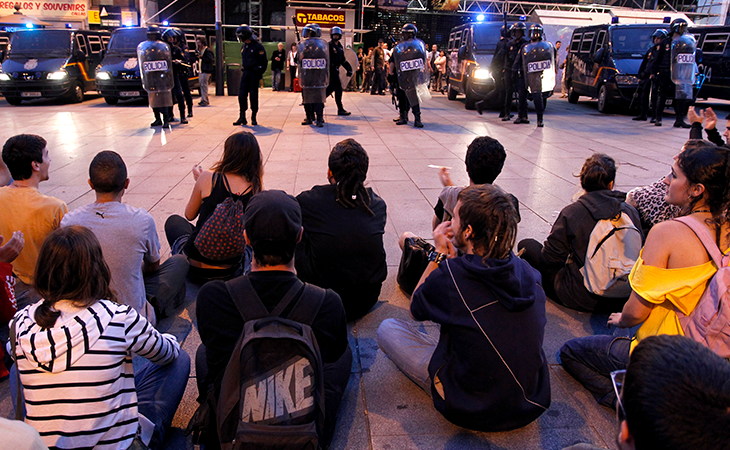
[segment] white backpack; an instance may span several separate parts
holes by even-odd
[[[639,256],[642,245],[642,235],[630,218],[624,211],[615,217],[598,221],[591,233],[587,249],[584,266],[580,269],[586,289],[591,293],[605,297],[614,298],[628,297],[632,291],[627,277]]]

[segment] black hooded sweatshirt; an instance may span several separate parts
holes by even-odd
[[[459,426],[470,429],[489,432],[511,430],[525,426],[541,415],[550,405],[551,398],[548,366],[542,347],[546,320],[544,292],[540,286],[540,275],[528,263],[511,253],[507,259],[487,259],[484,263],[479,255],[467,255],[442,262],[413,295],[411,312],[416,320],[430,320],[441,325],[439,342],[429,364],[428,370],[432,380],[440,380],[445,396],[439,394],[432,381],[431,390],[435,407],[446,419]]]
[[[564,208],[555,222],[542,250],[541,257],[541,270],[545,283],[554,278],[554,287],[557,301],[570,308],[586,311],[593,311],[602,303],[599,309],[619,310],[626,299],[611,299],[592,294],[585,288],[583,277],[580,271],[584,264],[591,233],[598,221],[615,217],[622,211],[627,214],[638,230],[642,230],[640,217],[635,208],[625,202],[626,194],[618,191],[601,190],[585,193],[576,201]],[[549,294],[550,289],[546,288]]]

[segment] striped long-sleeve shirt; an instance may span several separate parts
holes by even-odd
[[[132,308],[105,300],[100,300],[76,314],[60,317],[52,328],[42,329],[33,319],[37,304],[16,313],[17,361],[24,392],[27,412],[26,421],[38,430],[45,443],[52,449],[83,448],[107,450],[128,448],[138,428],[137,396],[135,390],[132,354],[140,355],[159,365],[167,364],[178,356],[180,348],[174,337],[161,334]]]

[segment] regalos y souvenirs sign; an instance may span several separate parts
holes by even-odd
[[[332,11],[304,9],[295,9],[295,18],[298,26],[305,26],[309,24],[317,24],[328,29],[335,26],[345,27],[345,12],[336,10]]]

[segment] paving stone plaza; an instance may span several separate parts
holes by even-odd
[[[560,210],[580,191],[577,175],[585,159],[596,151],[608,154],[618,162],[616,189],[623,190],[650,183],[667,174],[673,158],[688,138],[688,130],[673,128],[669,119],[663,127],[631,120],[631,115],[600,115],[594,102],[583,98],[577,106],[555,96],[549,99],[543,128],[537,128],[534,113],[530,111],[531,125],[516,125],[498,120],[496,111],[482,115],[464,109],[463,99],[454,102],[439,94],[422,106],[423,129],[393,124],[396,113],[389,96],[344,93],[344,107],[353,113],[348,117],[337,117],[333,100],[328,98],[324,129],[300,125],[303,113],[300,94],[260,90],[259,127],[232,127],[238,115],[237,97],[211,97],[211,107],[196,107],[188,124],[163,131],[149,128],[153,113],[144,103],[121,103],[113,108],[99,96],[78,105],[36,100],[15,108],[0,100],[1,141],[20,133],[38,134],[46,138],[51,159],[50,179],[39,186],[42,193],[65,200],[70,210],[95,200],[87,182],[89,161],[101,150],[114,150],[124,157],[131,182],[123,202],[149,210],[156,222],[164,260],[170,253],[163,231],[166,217],[183,212],[194,183],[190,168],[196,163],[208,168],[220,158],[226,137],[242,129],[255,133],[265,159],[264,187],[295,194],[327,181],[327,158],[335,142],[351,137],[361,143],[371,158],[367,182],[387,203],[388,219],[384,238],[389,272],[378,303],[367,316],[349,325],[349,336],[354,358],[350,381],[341,409],[333,449],[558,449],[579,442],[615,449],[615,412],[597,405],[588,392],[566,374],[555,358],[562,343],[574,337],[614,331],[605,328],[607,315],[574,312],[548,301],[544,349],[551,367],[552,406],[535,422],[519,430],[502,433],[477,433],[451,425],[435,410],[429,397],[398,371],[377,346],[375,331],[383,319],[392,317],[410,320],[409,300],[395,282],[400,255],[398,236],[406,230],[430,239],[433,208],[441,188],[437,170],[428,166],[449,166],[454,184],[468,184],[463,158],[468,144],[477,136],[488,135],[501,141],[507,152],[507,161],[496,183],[519,199],[521,218],[517,240],[530,237],[543,241]],[[201,342],[195,326],[195,299],[199,287],[188,282],[185,306],[159,324],[159,330],[175,334],[191,357]],[[197,393],[193,366],[185,395],[177,413],[166,449],[192,449],[196,447],[181,433],[195,410]],[[13,417],[7,379],[0,384],[0,415]],[[698,102],[698,107],[713,106],[723,127],[730,103]],[[433,324],[419,323],[423,330],[437,332]]]

